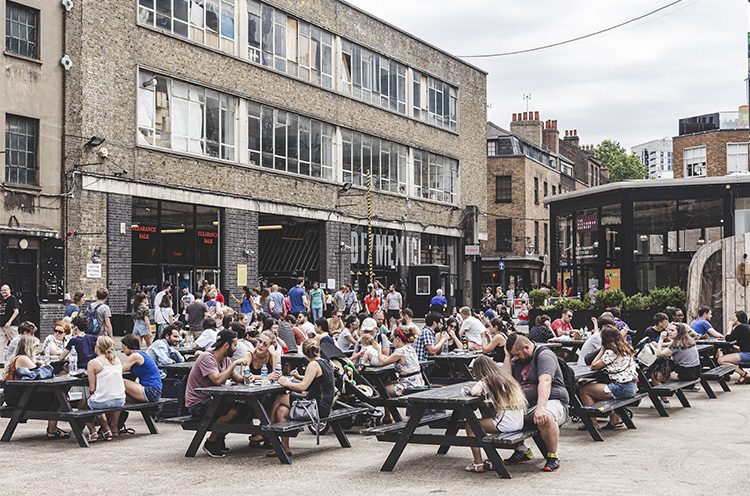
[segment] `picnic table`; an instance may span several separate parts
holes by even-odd
[[[235,433],[253,435],[262,435],[268,438],[280,462],[284,464],[291,464],[288,454],[282,447],[279,434],[275,432],[268,432],[262,429],[265,425],[272,425],[269,416],[262,401],[269,395],[274,395],[285,392],[286,388],[274,382],[268,385],[231,385],[215,386],[196,389],[196,392],[210,394],[211,400],[202,418],[198,421],[196,431],[186,453],[185,457],[194,457],[204,438],[208,432]],[[238,401],[246,403],[250,406],[255,417],[259,419],[260,425],[250,423],[217,423],[219,407],[223,404]],[[185,423],[182,428],[186,428]]]
[[[588,378],[593,378],[597,375],[598,371],[591,369],[591,367],[587,365],[580,365],[576,362],[568,362],[568,365],[575,374],[575,379],[578,380]]]
[[[361,368],[360,372],[375,388],[379,396],[379,400],[373,400],[374,406],[382,406],[388,409],[391,414],[394,421],[401,421],[402,419],[396,405],[388,404],[387,399],[391,397],[387,389],[386,384],[390,381],[396,379],[395,364],[391,364],[384,366],[365,366]]]
[[[168,377],[173,378],[181,378],[185,376],[189,375],[196,362],[184,362],[180,363],[175,363],[167,365],[160,366],[159,368],[165,371]]]
[[[427,359],[433,361],[439,366],[446,363],[455,376],[448,379],[453,382],[457,381],[464,382],[468,380],[473,380],[473,376],[469,367],[470,364],[473,360],[482,355],[482,353],[477,351],[455,351],[447,353],[443,353],[435,355],[428,355]],[[443,381],[433,377],[432,379],[439,383]]]
[[[192,346],[178,346],[172,348],[183,356],[185,357],[194,355],[195,354],[197,350],[193,349]]]
[[[549,343],[559,343],[562,347],[571,348],[574,352],[581,348],[586,341],[586,339],[568,339],[560,337],[549,339]]]
[[[483,449],[500,477],[511,478],[506,467],[492,442],[486,439],[487,435],[475,412],[485,402],[481,396],[472,396],[465,392],[465,388],[472,386],[473,382],[439,387],[409,395],[404,398],[413,411],[403,428],[393,428],[386,426],[377,433],[379,441],[396,442],[380,470],[391,472],[408,444],[439,445],[438,454],[446,454],[451,446],[479,447]],[[444,432],[426,433],[415,433],[416,429],[425,423],[423,419],[429,418],[425,414],[428,409],[452,411],[447,428]],[[457,432],[462,425],[460,419],[465,419],[466,423],[470,426],[476,437],[458,436]]]
[[[547,347],[551,349],[557,349],[562,347],[562,344],[558,342],[548,342],[544,343],[533,343],[537,346],[543,347]]]

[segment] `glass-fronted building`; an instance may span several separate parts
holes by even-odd
[[[550,207],[550,224],[553,228],[550,249],[552,265],[552,284],[563,288],[567,279],[572,282],[574,294],[585,293],[593,286],[602,289],[621,289],[628,295],[661,287],[677,285],[686,288],[689,263],[698,249],[707,243],[736,234],[750,231],[750,174],[721,177],[673,180],[669,179],[619,182],[555,196],[544,200]]]

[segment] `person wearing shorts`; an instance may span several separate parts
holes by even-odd
[[[741,377],[734,384],[750,384],[750,374],[739,366],[740,362],[750,362],[750,326],[748,323],[748,314],[744,311],[740,310],[735,313],[732,330],[730,334],[725,337],[726,341],[730,342],[734,341],[736,344],[735,349],[739,349],[739,352],[723,355],[718,360],[719,365],[738,365],[737,372]]]
[[[140,340],[131,334],[123,337],[122,344],[123,352],[127,358],[123,365],[123,373],[132,370],[139,382],[124,379],[126,395],[126,399],[128,403],[154,402],[161,398],[162,390],[162,385],[161,374],[155,362],[147,353],[140,350]]]

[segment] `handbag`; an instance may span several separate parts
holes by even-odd
[[[635,356],[636,360],[645,366],[649,367],[656,361],[657,357],[656,347],[650,343],[646,343],[641,350],[637,352]]]
[[[316,424],[316,444],[319,444],[320,426],[320,417],[317,403],[315,400],[303,399],[297,399],[292,402],[290,408],[288,415],[288,419],[297,421],[308,420],[314,421]]]

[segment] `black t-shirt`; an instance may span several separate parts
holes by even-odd
[[[734,328],[730,334],[725,337],[726,341],[736,341],[738,346],[740,347],[741,352],[750,352],[750,324],[739,324]]]
[[[658,341],[659,337],[660,337],[661,331],[656,330],[652,325],[645,330],[644,337],[648,337],[652,341]]]
[[[8,323],[13,314],[15,309],[19,307],[18,301],[15,296],[11,294],[5,299],[0,299],[0,315],[2,315],[2,319],[0,322],[0,326],[3,326]],[[11,326],[18,326],[18,316],[13,322],[9,322]]]

